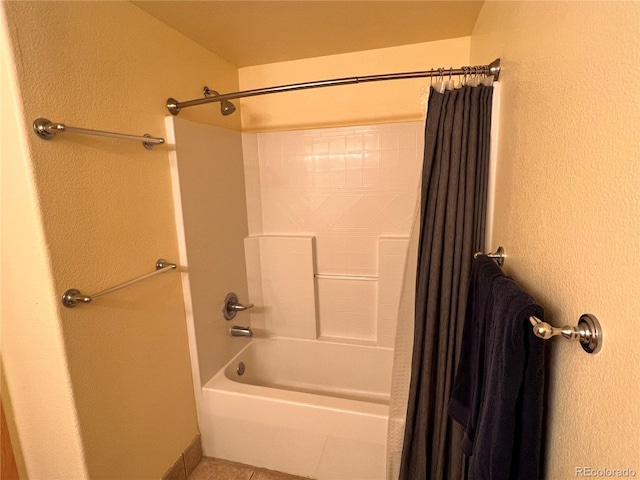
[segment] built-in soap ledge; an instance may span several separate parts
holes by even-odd
[[[360,275],[340,274],[336,274],[316,273],[313,277],[317,279],[338,280],[365,281],[379,281],[379,276]]]
[[[353,338],[341,337],[324,336],[320,335],[316,340],[321,341],[335,343],[363,346],[378,347],[377,341],[373,340],[369,340]]]

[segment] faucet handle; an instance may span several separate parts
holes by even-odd
[[[237,295],[232,292],[226,295],[222,311],[225,319],[230,320],[234,318],[237,312],[246,310],[250,308],[254,307],[254,304],[243,305],[239,303]]]
[[[231,304],[227,304],[227,309],[230,310],[238,312],[239,311],[243,311],[254,307],[254,304],[243,305],[241,304],[233,304],[229,303]]]

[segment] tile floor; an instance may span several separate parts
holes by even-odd
[[[301,477],[233,462],[217,459],[204,457],[187,480],[308,480],[308,477]]]

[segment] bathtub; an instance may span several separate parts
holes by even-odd
[[[206,455],[323,480],[384,479],[388,406],[392,364],[392,349],[351,345],[323,341],[282,338],[267,338],[253,340],[202,388],[201,421],[203,449]],[[241,361],[244,368],[243,375],[237,373]]]

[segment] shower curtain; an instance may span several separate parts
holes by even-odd
[[[410,242],[408,266],[412,260],[417,263],[414,292],[410,280],[406,278],[398,314],[388,440],[387,474],[389,479],[412,480],[449,480],[464,479],[465,463],[461,447],[462,429],[446,415],[459,354],[473,252],[484,250],[492,92],[492,87],[489,81],[488,85],[468,86],[440,93],[431,88],[425,132],[425,147],[420,204]],[[412,358],[410,368],[403,356]],[[413,304],[415,293],[415,312],[410,311]],[[412,343],[413,354],[406,353]]]

